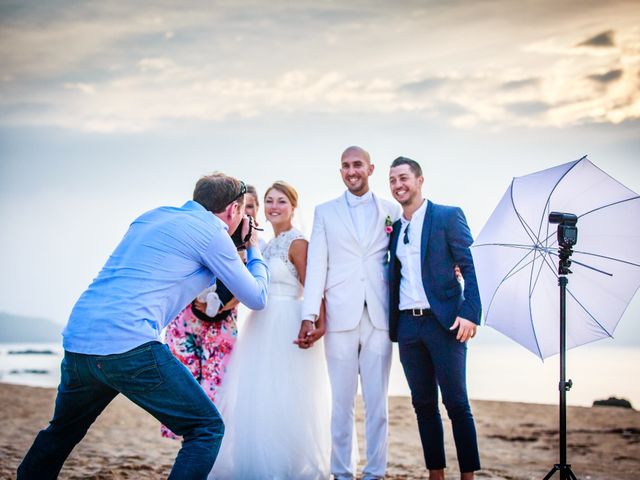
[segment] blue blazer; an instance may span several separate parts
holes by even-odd
[[[448,330],[459,316],[480,325],[481,304],[472,256],[469,248],[473,240],[463,212],[460,208],[435,204],[428,201],[421,238],[422,283],[433,313],[442,326]],[[389,333],[392,341],[397,341],[397,332],[399,316],[399,291],[401,275],[401,265],[396,256],[396,251],[402,223],[398,220],[394,223],[390,243],[389,280]],[[455,277],[454,268],[456,264],[460,267],[465,283],[464,292]]]

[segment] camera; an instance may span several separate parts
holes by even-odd
[[[549,215],[549,223],[554,224],[558,224],[557,237],[559,245],[564,248],[572,248],[577,242],[578,230],[576,226],[578,218],[575,214],[559,212],[551,212]]]
[[[231,236],[232,240],[238,251],[245,250],[246,248],[246,242],[248,242],[251,237],[252,231],[254,229],[258,231],[263,231],[263,229],[258,228],[254,223],[253,217],[250,216],[243,218],[243,219],[234,232]],[[243,239],[242,233],[244,226],[247,221],[249,222],[247,232]]]

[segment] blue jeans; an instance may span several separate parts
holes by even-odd
[[[429,470],[438,470],[446,467],[442,421],[438,406],[438,386],[442,394],[442,399],[452,424],[460,472],[472,472],[480,469],[480,463],[475,426],[467,395],[466,384],[466,345],[456,340],[455,333],[444,329],[432,313],[418,318],[401,312],[398,327],[398,338],[400,358],[411,391],[412,401],[416,414],[426,465]]]
[[[71,451],[83,438],[90,426],[115,396],[121,393],[166,425],[177,434],[183,436],[183,444],[177,456],[169,479],[205,479],[212,467],[218,453],[224,432],[223,422],[215,407],[189,371],[172,355],[167,346],[158,342],[149,342],[124,353],[102,356],[65,352],[61,367],[61,380],[58,390],[53,417],[48,427],[40,432],[18,469],[18,479],[55,479]]]

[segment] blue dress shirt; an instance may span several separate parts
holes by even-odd
[[[218,276],[240,302],[252,309],[263,309],[267,302],[268,269],[258,248],[248,248],[246,269],[227,231],[227,225],[197,202],[188,201],[181,207],[161,207],[145,213],[135,220],[98,275],[75,304],[63,333],[63,345],[66,351],[86,354],[103,355],[125,352],[149,341],[158,340],[161,330],[204,289],[212,284]]]

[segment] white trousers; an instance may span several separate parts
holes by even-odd
[[[351,479],[356,477],[357,442],[355,434],[355,403],[359,373],[365,410],[366,463],[363,473],[363,479],[383,478],[386,472],[388,441],[388,385],[392,353],[392,348],[387,330],[376,329],[372,324],[365,306],[360,322],[355,329],[347,331],[327,332],[324,338],[324,342],[332,393],[332,407],[331,430],[332,434],[331,471],[336,480]]]

